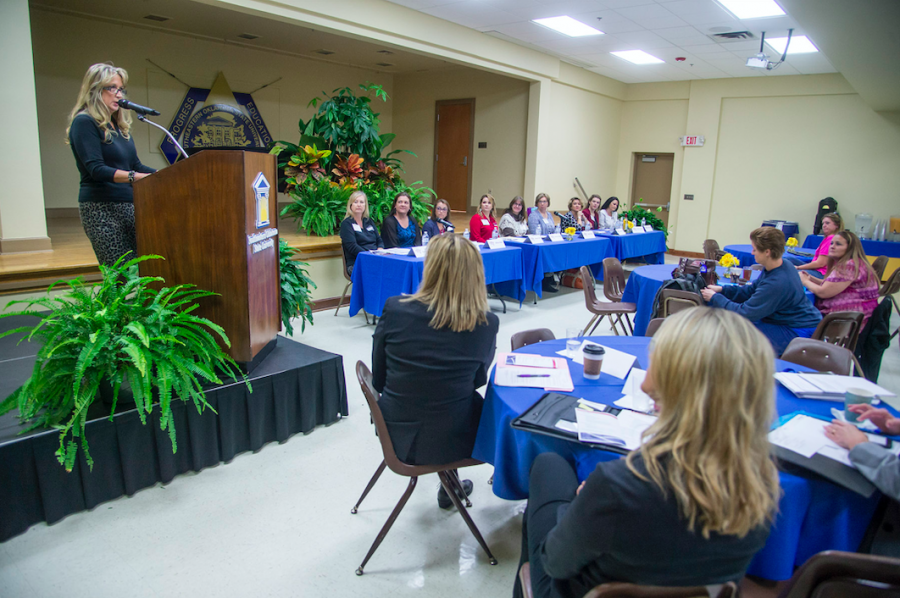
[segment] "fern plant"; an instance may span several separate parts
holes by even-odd
[[[195,301],[215,294],[189,285],[157,289],[149,287],[153,283],[165,283],[161,277],[139,277],[138,264],[145,260],[163,258],[152,255],[128,260],[123,256],[112,267],[100,266],[104,280],[97,286],[86,286],[80,278],[68,282],[69,292],[53,299],[49,294],[60,282],[51,286],[45,298],[14,301],[9,304],[26,304],[25,309],[0,316],[29,315],[42,318],[36,325],[20,327],[3,333],[0,337],[25,331],[27,339],[39,338],[43,341],[30,378],[0,404],[0,416],[18,407],[20,417],[29,424],[24,431],[45,427],[58,429],[60,445],[55,455],[68,472],[72,470],[80,445],[90,468],[93,464],[85,434],[88,409],[97,397],[101,382],[106,381],[113,387],[112,418],[123,382],[129,383],[140,419],[144,424],[158,402],[161,429],[168,431],[174,453],[177,449],[175,425],[171,406],[173,400],[192,401],[199,412],[212,407],[207,403],[202,382],[222,384],[218,370],[249,383],[238,371],[237,365],[217,344],[214,334],[231,346],[222,328],[210,321],[191,314],[198,306]]]
[[[282,216],[296,219],[298,230],[305,229],[309,235],[326,236],[332,235],[345,215],[347,202],[353,189],[349,187],[342,187],[334,184],[326,179],[316,181],[308,181],[303,185],[291,191],[290,195],[293,201],[281,211]]]
[[[298,250],[289,246],[284,240],[280,240],[279,245],[281,297],[281,307],[282,321],[287,333],[292,336],[294,331],[290,319],[300,316],[301,320],[301,334],[305,329],[306,322],[313,324],[313,314],[311,302],[311,289],[317,288],[304,269],[309,264],[293,260]]]
[[[645,219],[647,224],[651,225],[654,230],[662,231],[667,239],[668,237],[668,229],[661,219],[654,213],[640,206],[636,206],[629,210],[619,210],[619,216],[639,223]],[[658,213],[662,211],[662,207],[658,207],[656,211]],[[637,202],[642,202],[643,198],[639,198]]]

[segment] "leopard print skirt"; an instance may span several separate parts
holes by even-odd
[[[133,202],[79,202],[79,209],[80,217],[85,231],[92,245],[95,255],[101,265],[112,266],[119,258],[127,253],[131,252],[129,259],[137,256],[134,208]]]

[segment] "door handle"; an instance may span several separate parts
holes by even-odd
[[[462,164],[463,166],[467,166],[467,156],[464,156],[464,158]]]

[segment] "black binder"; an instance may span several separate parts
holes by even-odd
[[[779,469],[792,473],[798,473],[795,468],[799,468],[806,471],[811,472],[832,482],[868,498],[875,492],[876,487],[857,470],[831,458],[816,454],[809,458],[788,449],[773,444]],[[791,465],[785,467],[785,463]]]

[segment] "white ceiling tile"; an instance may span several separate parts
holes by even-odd
[[[708,44],[698,45],[685,45],[680,47],[687,52],[698,55],[719,54],[726,54],[730,53],[727,48],[713,42]]]
[[[650,30],[662,29],[688,26],[687,22],[675,16],[667,17],[646,19],[642,19],[634,22]]]
[[[526,42],[533,42],[548,41],[560,39],[561,34],[550,29],[529,21],[492,26],[491,29]]]
[[[456,0],[388,0],[390,2],[404,6],[418,10],[452,3]]]
[[[796,69],[800,74],[816,74],[838,72],[824,55],[820,52],[806,54],[788,55],[786,62]]]
[[[674,47],[674,45],[650,31],[639,31],[617,34],[614,36],[617,40],[634,46],[632,49],[640,49],[650,52],[650,50],[658,48],[669,48]]]
[[[730,16],[723,11],[715,12],[710,12],[685,15],[677,15],[691,25],[701,26],[705,29],[712,27],[726,27],[730,30],[740,30],[744,29],[739,20]]]
[[[507,12],[487,7],[474,0],[466,1],[423,9],[422,12],[472,28],[482,28],[502,24],[506,24],[520,21],[519,18]]]
[[[624,17],[637,22],[639,19],[660,18],[675,16],[663,6],[658,4],[649,4],[630,7],[624,7],[613,10]]]
[[[541,3],[529,4],[525,4],[505,9],[509,12],[527,20],[567,15],[582,21],[577,15],[584,13],[592,13],[606,10],[605,6],[600,5],[592,0],[568,0],[568,1],[555,4],[545,4]]]
[[[678,0],[673,2],[668,2],[663,6],[671,12],[679,16],[684,16],[700,14],[709,14],[709,13],[721,15],[732,16],[717,3],[712,0]]]
[[[598,51],[595,45],[590,43],[590,40],[583,38],[571,38],[560,35],[558,39],[539,42],[535,45],[557,52],[574,55],[580,51],[583,53],[594,53]]]
[[[613,34],[637,31],[643,31],[645,28],[623,17],[612,11],[602,11],[590,13],[580,13],[569,15],[580,21],[591,25],[608,34]]]

